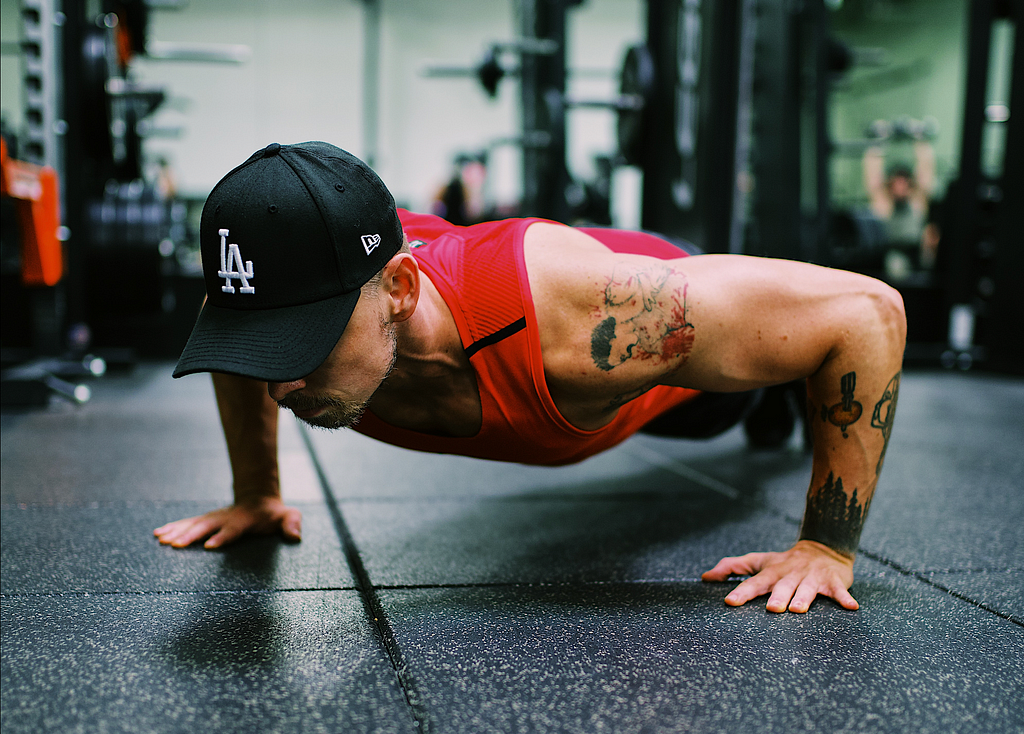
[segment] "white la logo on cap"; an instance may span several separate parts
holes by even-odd
[[[220,269],[217,277],[225,278],[226,284],[222,287],[222,291],[228,293],[235,293],[235,288],[232,283],[233,278],[239,279],[241,283],[239,290],[241,294],[255,294],[255,288],[249,285],[248,279],[253,277],[253,261],[246,261],[244,265],[238,244],[227,244],[226,239],[229,234],[229,229],[220,229],[219,234],[221,239],[220,248]]]
[[[371,254],[373,250],[377,248],[381,242],[381,238],[379,234],[373,234],[371,235],[362,235],[361,240],[365,251],[367,255]]]

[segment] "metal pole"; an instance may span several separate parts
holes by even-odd
[[[950,306],[969,303],[973,289],[972,253],[977,219],[979,189],[981,182],[981,153],[991,40],[991,31],[994,14],[992,0],[973,0],[970,5],[968,30],[967,73],[962,131],[959,186],[956,192],[955,211],[955,232],[943,237],[950,245],[947,275],[947,302]]]
[[[372,169],[376,164],[379,152],[379,140],[378,135],[379,123],[380,79],[381,15],[380,0],[364,0],[364,18],[363,99],[363,159]]]
[[[823,0],[815,0],[812,12],[812,20],[814,24],[815,82],[815,188],[816,196],[815,221],[814,262],[830,266],[829,240],[830,199],[831,195],[830,169],[831,149],[828,119],[829,107],[830,73],[828,62],[829,17]]]
[[[59,0],[22,0],[21,11],[24,45],[24,61],[26,137],[22,155],[29,161],[52,167],[57,172],[62,223],[66,223],[69,207],[67,198],[68,186],[65,162],[65,135],[68,127],[63,117],[64,76],[61,69],[64,17]],[[55,355],[63,349],[66,315],[65,282],[53,286],[33,289],[31,299],[33,348],[39,353]],[[67,229],[62,226],[62,239],[66,238]]]
[[[743,0],[740,12],[740,27],[735,138],[735,147],[732,188],[733,194],[730,216],[728,252],[740,255],[744,250],[744,236],[750,173],[749,168],[751,141],[753,78],[757,29],[757,0]]]
[[[1014,47],[1008,67],[1012,76],[1007,103],[1012,111],[1006,125],[1003,171],[1001,183],[1002,199],[993,229],[996,250],[992,268],[994,287],[988,336],[991,364],[995,369],[1024,375],[1024,302],[1020,290],[1020,280],[1024,270],[1024,243],[1020,237],[1019,202],[1024,201],[1024,0],[1013,0],[1007,7],[1014,26]]]

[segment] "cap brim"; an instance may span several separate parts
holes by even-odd
[[[273,382],[286,382],[302,378],[310,374],[325,361],[344,331],[360,295],[358,290],[312,303],[275,309],[245,310],[228,309],[205,304],[173,373],[174,378],[198,372],[222,372]]]

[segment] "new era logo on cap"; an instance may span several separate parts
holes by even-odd
[[[361,240],[365,251],[367,255],[371,254],[373,250],[377,248],[381,241],[381,238],[379,234],[373,234],[371,235],[362,235]]]

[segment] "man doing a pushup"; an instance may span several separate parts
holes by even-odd
[[[181,548],[206,537],[206,548],[217,548],[249,532],[278,532],[299,540],[301,515],[280,499],[277,465],[277,410],[281,405],[312,426],[347,428],[407,448],[529,464],[558,465],[580,461],[646,429],[692,437],[711,436],[739,420],[736,395],[805,378],[813,434],[813,467],[800,537],[790,550],[725,558],[702,577],[713,582],[748,575],[725,599],[732,606],[769,593],[768,610],[805,612],[819,593],[856,610],[850,588],[855,551],[892,431],[907,326],[899,293],[872,278],[798,262],[715,254],[691,256],[650,234],[606,229],[578,229],[537,219],[515,219],[457,228],[438,218],[401,211],[375,173],[352,155],[326,143],[270,144],[231,172],[214,188],[203,210],[200,235],[208,299],[173,374],[212,373],[234,477],[234,505],[156,529],[160,542]]]

